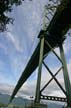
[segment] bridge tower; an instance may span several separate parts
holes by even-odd
[[[18,91],[25,82],[29,77],[32,73],[37,67],[38,65],[38,72],[37,81],[35,97],[34,103],[29,107],[27,108],[47,108],[47,105],[39,103],[41,99],[48,100],[56,101],[67,102],[67,108],[71,108],[71,87],[68,71],[66,62],[65,57],[63,46],[63,42],[65,39],[65,37],[64,37],[66,33],[71,26],[70,27],[71,21],[71,16],[69,12],[71,12],[71,2],[68,1],[70,0],[62,0],[62,1],[58,8],[57,9],[55,15],[54,13],[54,17],[51,11],[53,11],[52,6],[49,12],[53,17],[51,21],[50,22],[49,26],[48,26],[46,31],[45,26],[45,18],[43,24],[44,24],[43,29],[44,30],[41,30],[38,37],[40,41],[37,46],[27,65],[18,82],[15,88],[11,97],[10,102],[11,102]],[[66,98],[62,97],[50,96],[43,95],[43,93],[42,93],[46,87],[50,84],[53,79],[54,79],[57,84],[64,94],[65,94]],[[49,68],[45,62],[44,60],[45,60],[48,55],[48,54],[50,51],[53,52],[53,53],[58,59],[61,63],[62,66],[58,69],[58,70],[54,75],[53,73]],[[40,89],[41,83],[42,64],[43,64],[51,76],[52,77],[45,85],[42,89]],[[62,86],[59,82],[57,78],[56,77],[62,68],[63,72],[63,73],[65,89]],[[55,47],[59,47],[60,53],[60,58],[58,55],[54,50]],[[49,21],[51,19],[47,17],[49,16],[46,16]],[[58,0],[51,0],[53,1],[57,1],[58,4]],[[66,19],[62,19],[64,18],[66,17]],[[54,6],[55,8],[57,7],[55,6]],[[61,6],[61,11],[60,9]],[[67,7],[64,7],[65,6]]]
[[[41,103],[40,105],[40,101],[41,99],[46,100],[59,101],[63,102],[67,102],[67,108],[71,108],[71,88],[69,76],[66,62],[64,51],[62,43],[61,42],[59,46],[60,54],[60,58],[58,55],[54,50],[50,44],[49,44],[47,40],[46,41],[44,36],[44,35],[40,37],[40,50],[39,61],[38,72],[37,83],[36,90],[35,101],[32,108],[43,108],[41,107],[42,105]],[[48,55],[47,53],[46,56],[43,56],[44,44],[44,42],[47,44],[53,53],[58,59],[61,63],[62,65],[54,75],[44,61]],[[50,84],[53,79],[54,79],[57,84],[65,95],[66,97],[67,98],[62,97],[50,96],[46,96],[42,94],[42,93],[46,87]],[[41,76],[42,68],[42,64],[43,64],[52,77],[45,85],[42,89],[40,89],[41,81]],[[65,87],[65,91],[64,89],[60,83],[59,82],[57,78],[56,79],[56,75],[60,72],[61,68],[63,70],[63,74]],[[43,104],[43,107],[44,108],[47,108],[47,106]]]
[[[60,58],[58,55],[54,50],[51,45],[45,38],[47,34],[46,32],[45,34],[46,29],[45,25],[46,26],[45,18],[47,11],[46,13],[46,8],[44,11],[43,29],[40,33],[38,37],[40,41],[40,50],[39,57],[38,72],[37,83],[36,88],[35,99],[34,104],[34,108],[41,108],[42,104],[41,106],[40,101],[41,99],[46,100],[51,100],[56,101],[67,102],[67,104],[68,108],[71,108],[71,88],[69,76],[66,62],[64,51],[63,47],[63,43],[61,41],[58,46],[60,51]],[[53,73],[49,68],[44,61],[48,55],[47,53],[44,57],[44,53],[43,55],[44,51],[45,44],[46,42],[47,46],[49,46],[50,49],[53,53],[58,59],[61,63],[62,65],[55,74],[55,76]],[[54,79],[57,84],[65,95],[66,97],[67,98],[62,97],[48,96],[44,96],[42,93],[46,87],[50,84],[53,79]],[[52,77],[45,85],[42,89],[40,89],[41,81],[42,66],[42,64],[43,64],[49,73]],[[64,89],[60,83],[59,82],[57,78],[56,77],[61,70],[62,69],[63,71],[63,75],[64,79],[65,91]],[[56,4],[58,4],[58,0],[56,0]],[[46,108],[46,106],[45,104],[43,108]],[[50,14],[52,15],[52,11]],[[48,16],[47,19],[48,20],[49,20]],[[54,0],[53,1],[54,3]],[[40,107],[37,107],[38,106]]]

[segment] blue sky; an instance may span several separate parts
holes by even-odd
[[[26,64],[34,49],[38,42],[38,41],[37,37],[39,32],[41,28],[40,25],[41,27],[41,15],[42,11],[39,9],[41,5],[42,7],[43,5],[44,4],[39,1],[40,2],[39,5],[36,1],[30,2],[32,1],[25,1],[27,2],[22,2],[24,3],[20,6],[16,7],[14,5],[12,13],[9,15],[14,18],[14,24],[12,25],[8,25],[8,31],[4,33],[0,33],[0,66],[1,66],[0,70],[3,75],[3,79],[5,77],[11,78],[8,80],[8,78],[5,82],[6,83],[14,84],[17,79],[19,79],[16,77],[19,77]],[[4,81],[5,80],[1,80],[1,83],[3,83]]]
[[[37,44],[39,40],[37,38],[38,35],[41,28],[42,28],[43,18],[42,19],[43,13],[43,8],[44,6],[47,2],[47,0],[42,1],[40,0],[35,0],[31,1],[25,0],[21,6],[17,7],[14,6],[13,9],[13,13],[12,11],[11,15],[15,20],[13,25],[8,25],[8,31],[4,33],[0,33],[0,84],[6,84],[4,87],[5,90],[9,91],[10,88],[8,89],[9,86],[6,87],[6,85],[12,85],[10,86],[15,86],[22,72],[27,64],[28,61]],[[34,94],[34,91],[36,83],[37,74],[37,70],[36,70],[24,85],[21,90],[23,92],[19,93],[20,95],[23,94],[30,95]],[[71,75],[70,73],[71,67],[71,37],[68,37],[64,43],[64,47],[65,55],[69,72],[69,75]],[[45,61],[49,66],[53,72],[57,70],[58,66],[60,66],[61,65],[55,56],[51,53],[49,55]],[[48,80],[50,77],[50,75],[46,75],[46,70],[43,66],[42,81],[42,87],[44,82],[47,82],[47,78]],[[61,82],[63,82],[63,79],[61,74],[59,77],[58,77]],[[32,88],[28,94],[28,88],[31,87],[32,85]],[[59,49],[55,49],[55,50],[59,55]],[[60,93],[56,91],[56,95],[58,93]],[[0,90],[2,89],[1,87]],[[11,91],[12,93],[12,90]],[[54,91],[53,92],[54,94]],[[51,93],[52,95],[52,92]]]

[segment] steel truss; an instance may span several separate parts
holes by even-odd
[[[58,46],[60,50],[60,55],[61,57],[58,56],[58,55],[54,50],[50,44],[45,38],[43,34],[40,38],[39,36],[40,40],[40,53],[39,58],[38,73],[37,83],[36,90],[35,99],[35,103],[40,103],[40,99],[49,100],[56,101],[67,102],[68,106],[71,106],[71,87],[68,73],[67,66],[66,62],[63,48],[62,43],[59,43],[59,46]],[[44,43],[48,44],[47,45],[54,54],[58,59],[61,63],[62,65],[54,75],[44,61],[44,59],[48,56],[48,52],[44,57],[43,55],[44,47]],[[51,82],[53,79],[54,79],[57,84],[65,95],[66,97],[67,98],[60,97],[50,96],[46,96],[41,93],[45,90],[45,89]],[[45,26],[49,26],[48,25],[51,19],[49,18],[54,16],[52,15],[54,14],[57,7],[60,3],[60,0],[51,0],[52,4],[51,2],[51,5],[49,0],[49,4],[46,6],[47,12],[45,16],[47,20],[47,23],[43,25]],[[43,64],[49,73],[52,77],[45,85],[40,91],[41,78],[42,64]],[[64,83],[65,85],[65,91],[64,89],[60,83],[59,82],[57,78],[56,77],[61,70],[62,68],[63,70]],[[44,28],[43,26],[43,31],[44,29]]]
[[[63,48],[62,44],[61,42],[59,46],[61,58],[59,57],[52,47],[44,37],[45,36],[41,36],[40,39],[40,51],[39,60],[38,75],[37,83],[36,92],[35,99],[35,103],[39,103],[40,101],[40,99],[49,100],[56,101],[67,102],[68,106],[71,106],[71,87],[68,73],[67,66],[66,62]],[[49,47],[51,50],[55,55],[61,63],[62,65],[54,75],[44,61],[44,57],[45,59],[47,57],[47,53],[45,57],[43,56],[44,44],[45,42]],[[62,97],[48,96],[43,95],[42,93],[46,87],[50,84],[53,79],[54,79],[57,84],[65,95],[66,97],[67,98]],[[42,64],[43,64],[48,71],[52,77],[45,85],[40,91],[41,78]],[[59,82],[57,78],[56,79],[56,75],[61,71],[59,70],[63,69],[64,82],[65,86],[65,91],[64,89],[60,83]]]

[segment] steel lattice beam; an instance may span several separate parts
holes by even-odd
[[[64,2],[66,1],[64,0],[62,0],[61,4],[59,5],[55,13],[55,14],[52,19],[49,25],[50,26],[48,26],[46,31],[42,32],[42,30],[41,30],[39,35],[42,35],[40,34],[44,35],[45,38],[52,47],[53,48],[57,47],[61,43],[65,40],[65,35],[68,30],[69,30],[71,23],[71,13],[70,15],[71,11],[71,2],[70,0],[66,0],[68,2]],[[10,102],[11,102],[14,97],[17,93],[18,91],[25,82],[27,80],[37,67],[38,66],[39,56],[40,45],[39,42],[35,50],[28,63],[19,80],[15,88],[11,97]],[[44,56],[51,51],[49,47],[45,42],[44,45],[44,52],[43,54]]]
[[[49,96],[41,95],[41,97],[39,98],[46,100],[58,101],[63,102],[67,102],[67,99],[62,97]]]

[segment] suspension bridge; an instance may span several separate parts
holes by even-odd
[[[63,43],[67,37],[65,35],[70,28],[71,26],[71,1],[69,0],[61,0],[59,4],[56,6],[54,6],[55,9],[56,7],[56,10],[53,16],[53,7],[51,8],[48,8],[48,5],[47,8],[48,10],[50,15],[52,15],[52,18],[49,24],[46,28],[45,30],[43,26],[43,30],[41,30],[38,36],[39,40],[39,42],[29,61],[19,80],[18,81],[18,82],[14,90],[10,99],[10,102],[8,103],[11,103],[17,93],[22,86],[27,80],[35,70],[38,66],[38,73],[36,89],[35,98],[34,102],[30,108],[47,108],[47,106],[43,104],[40,103],[40,100],[46,100],[57,101],[66,102],[67,104],[67,108],[71,108],[71,87],[68,71],[66,62],[65,57],[63,46]],[[50,96],[49,97],[47,93],[47,96],[43,94],[44,89],[50,84],[53,79],[54,79],[57,84],[65,95],[66,97],[67,98],[62,97]],[[53,52],[53,53],[58,59],[60,61],[62,65],[54,75],[53,72],[52,72],[44,61],[48,55],[50,53],[52,52]],[[40,88],[41,80],[42,64],[43,64],[48,71],[49,73],[52,77],[45,85],[41,90]],[[63,80],[64,78],[65,90],[62,86],[56,77],[56,75],[60,72],[61,68],[63,71]],[[54,48],[55,48],[58,47],[60,51],[60,58],[58,55],[54,50]],[[47,18],[49,21],[50,17],[49,19],[47,15]],[[51,1],[54,2],[54,0]],[[57,2],[58,4],[58,0],[57,0]]]

